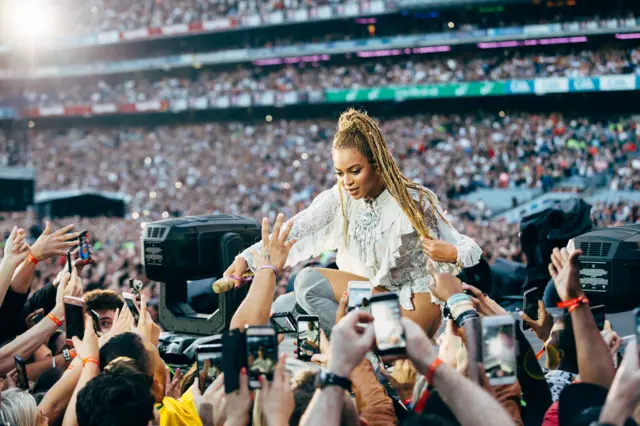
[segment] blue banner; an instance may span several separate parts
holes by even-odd
[[[600,91],[600,79],[596,77],[587,77],[583,78],[569,79],[569,92],[581,92]]]
[[[506,90],[507,94],[534,94],[534,80],[509,80],[507,83]]]

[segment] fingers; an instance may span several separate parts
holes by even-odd
[[[558,248],[554,248],[551,257],[551,262],[556,270],[558,270],[558,271],[562,269],[562,256],[560,251]]]
[[[623,360],[620,365],[620,369],[624,369],[627,374],[631,374],[638,371],[638,358],[637,343],[636,339],[631,339],[627,344]]]
[[[143,295],[145,294],[141,295],[140,315],[141,320],[143,318],[147,319],[147,299],[145,295]]]
[[[310,358],[311,362],[321,365],[324,365],[328,363],[328,358],[326,354],[315,354]]]
[[[248,376],[247,371],[245,367],[243,367],[240,374],[239,381],[239,385],[240,385],[239,389],[241,393],[247,393],[249,392],[248,385]]]
[[[346,321],[351,327],[355,326],[357,322],[368,323],[373,322],[373,316],[366,312],[362,311],[354,310],[343,318],[343,321]],[[370,328],[372,327],[367,327]]]
[[[522,311],[519,314],[521,319],[531,326],[531,325],[536,323],[535,321],[530,318],[527,314]]]
[[[71,339],[73,343],[74,349],[75,347],[77,351],[77,348],[82,347],[81,341],[77,336],[73,336]]]
[[[263,250],[265,249],[264,248],[268,247],[269,241],[269,224],[268,220],[265,216],[262,220],[262,231],[261,229],[262,235],[262,240]]]
[[[274,226],[272,234],[274,239],[279,240],[280,238],[280,232],[282,228],[282,226],[284,222],[284,214],[280,213],[277,216]]]
[[[558,275],[558,271],[552,262],[548,266],[548,270],[553,280],[555,281]]]
[[[285,368],[287,353],[280,354],[279,360],[275,367],[273,375],[273,380],[274,384],[277,383],[282,385],[285,380]]]
[[[539,300],[538,303],[538,318],[541,319],[545,317],[547,313],[545,305],[543,300]]]
[[[574,266],[577,266],[578,264],[578,260],[580,256],[583,252],[581,251],[583,250],[577,249],[570,254],[568,258],[569,262]]]
[[[59,286],[61,286],[63,289],[66,288],[66,287],[69,282],[71,278],[71,274],[67,273],[69,272],[64,272],[64,274],[62,276]]]
[[[43,231],[43,235],[49,235],[51,232],[51,224],[48,220],[46,223],[45,230]]]
[[[336,314],[336,323],[337,323],[345,316],[347,312],[348,298],[348,292],[345,290],[339,302],[339,305]]]
[[[63,234],[61,240],[67,242],[72,242],[75,246],[77,243],[77,241],[81,233],[79,232],[75,232],[77,233],[67,233]],[[73,240],[75,241],[70,241]]]
[[[285,244],[285,248],[286,250],[290,250],[297,241],[298,240],[293,239],[291,240],[290,240],[286,243]]]
[[[289,221],[285,223],[283,227],[279,238],[281,242],[286,242],[291,231],[293,226],[293,220],[289,220]],[[283,217],[284,219],[284,214]]]
[[[74,225],[72,224],[70,224],[58,230],[54,233],[54,235],[59,236],[66,234],[72,229]],[[49,230],[50,226],[49,222],[47,222],[47,223],[47,227]]]
[[[9,237],[8,237],[7,241],[13,242],[16,236],[18,228],[17,226],[14,226],[11,232]]]
[[[92,333],[95,335],[94,323],[93,319],[91,315],[85,315],[85,337],[90,333]],[[89,333],[87,333],[88,329]]]
[[[483,297],[484,299],[484,294],[482,291],[475,287],[471,285],[464,283],[463,282],[462,287],[463,289],[472,293],[473,297],[477,298],[479,302]]]

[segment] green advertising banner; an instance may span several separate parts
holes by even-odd
[[[462,83],[407,86],[393,86],[347,90],[339,89],[332,89],[326,90],[326,102],[333,103],[378,101],[389,100],[401,101],[413,99],[438,98],[467,97],[474,97],[498,95],[507,95],[506,82],[464,82]]]

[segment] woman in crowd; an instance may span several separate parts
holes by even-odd
[[[319,194],[310,207],[296,215],[285,227],[291,227],[290,238],[295,241],[285,266],[290,266],[327,250],[337,250],[337,270],[306,268],[297,275],[295,286],[296,301],[309,313],[319,316],[321,326],[328,334],[333,324],[340,297],[347,289],[349,281],[372,281],[375,293],[393,291],[398,294],[404,314],[422,326],[430,336],[434,335],[440,323],[440,301],[431,297],[430,288],[435,279],[427,272],[427,260],[435,261],[437,271],[457,274],[463,268],[474,266],[480,259],[481,249],[473,240],[457,232],[445,217],[435,194],[405,177],[400,171],[376,122],[365,113],[350,108],[340,116],[332,153],[338,183],[334,187]],[[239,255],[224,275],[234,279],[236,286],[241,284],[241,276],[249,269],[255,269],[251,254],[252,250],[259,251],[262,243],[258,243]]]

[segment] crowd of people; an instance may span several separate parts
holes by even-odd
[[[219,96],[234,96],[245,93],[252,94],[294,92],[308,94],[329,89],[348,89],[397,85],[410,85],[555,77],[581,77],[640,73],[640,49],[603,49],[601,50],[582,50],[574,52],[553,51],[536,53],[507,51],[444,57],[414,57],[398,60],[380,58],[374,61],[367,61],[346,65],[333,65],[305,64],[283,67],[240,67],[231,71],[219,71],[207,70],[199,72],[196,78],[166,77],[156,80],[140,78],[123,81],[72,82],[63,86],[25,82],[25,86],[15,86],[13,98],[25,107],[45,107],[55,105],[74,106],[108,103],[125,104],[155,100],[168,101],[205,97],[213,103]]]
[[[376,318],[365,311],[347,312],[348,295],[342,297],[330,336],[322,335],[318,354],[305,364],[281,352],[271,378],[262,377],[258,391],[248,389],[247,368],[241,369],[237,380],[228,380],[220,373],[207,388],[199,387],[204,377],[195,363],[187,371],[171,370],[161,358],[158,348],[161,331],[150,303],[149,284],[138,299],[139,319],[135,319],[119,293],[123,280],[113,277],[112,284],[94,285],[94,270],[113,271],[127,255],[127,246],[106,256],[107,239],[120,240],[138,232],[134,223],[109,219],[74,219],[73,227],[47,224],[34,241],[28,235],[35,231],[24,228],[33,217],[5,217],[2,226],[12,226],[5,239],[0,267],[0,305],[2,344],[0,351],[1,396],[0,421],[17,426],[44,426],[51,424],[87,426],[118,425],[133,426],[158,425],[359,425],[433,424],[454,425],[583,425],[602,424],[623,426],[640,421],[636,404],[640,397],[640,375],[636,337],[624,340],[607,324],[600,331],[581,290],[578,275],[578,252],[554,251],[549,269],[560,299],[573,304],[567,317],[553,318],[540,303],[537,321],[521,314],[547,353],[543,365],[535,361],[535,351],[517,321],[513,337],[506,333],[502,338],[513,348],[514,378],[509,384],[491,384],[492,373],[472,364],[471,352],[479,342],[468,338],[471,332],[459,314],[452,314],[434,346],[421,327],[405,317],[400,322],[407,348],[399,359],[386,358],[384,363],[368,354],[374,347],[374,326],[362,327]],[[277,295],[276,274],[258,273],[246,297],[230,321],[230,329],[268,325],[271,302]],[[468,306],[483,319],[508,316],[507,312],[483,292],[450,275],[435,273],[436,284],[432,292],[450,303],[466,297],[472,302]],[[66,321],[64,302],[66,296],[83,298],[87,311],[95,311],[100,321],[96,331],[92,316],[86,315],[83,337],[65,335],[62,325]],[[95,264],[76,259],[69,274],[64,253],[76,245],[80,228],[95,228]],[[275,232],[266,243],[275,269],[282,271],[290,248]],[[332,374],[349,378],[353,398],[336,384],[316,389],[317,363]],[[619,206],[598,206],[600,220],[621,219]],[[52,272],[44,286],[32,285],[45,267]],[[14,355],[24,361],[25,370],[14,370]],[[638,219],[638,206],[624,219]],[[134,265],[129,276],[141,278]],[[380,385],[377,373],[387,379]]]

